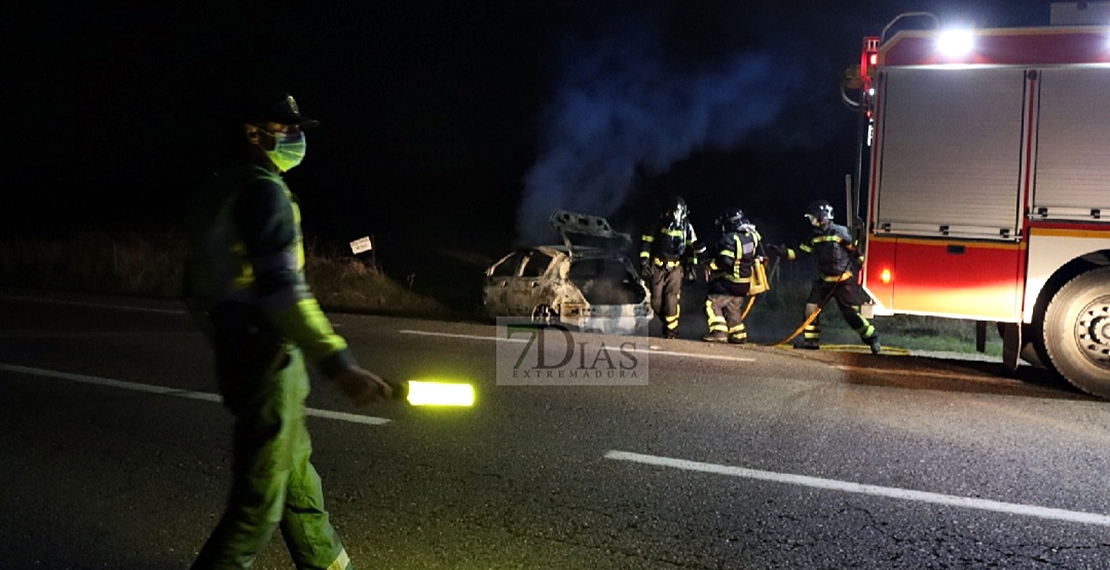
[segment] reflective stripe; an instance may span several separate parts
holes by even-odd
[[[822,280],[826,282],[835,283],[842,282],[852,278],[853,276],[852,271],[848,271],[836,276],[823,276]]]
[[[334,561],[328,565],[327,570],[346,570],[346,569],[350,563],[350,559],[344,548]]]
[[[656,266],[663,267],[667,269],[672,269],[678,266],[682,263],[678,260],[668,261],[664,261],[658,258],[654,258],[653,262]]]
[[[830,243],[828,242],[842,243],[845,241],[840,236],[834,235],[830,235],[826,236],[819,236],[812,239],[810,243]]]

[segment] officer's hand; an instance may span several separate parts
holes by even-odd
[[[373,373],[356,366],[350,366],[333,379],[342,391],[355,405],[364,405],[390,399],[393,394],[393,388],[381,378]]]

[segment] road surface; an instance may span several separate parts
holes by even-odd
[[[995,376],[993,363],[657,340],[635,359],[649,374],[628,385],[506,385],[505,342],[498,327],[356,315],[331,315],[363,364],[387,377],[470,381],[477,389],[477,405],[464,409],[415,408],[392,402],[354,409],[322,377],[314,381],[309,422],[329,509],[357,567],[365,569],[577,569],[1104,568],[1110,565],[1110,487],[1106,483],[1110,437],[1110,416],[1106,404],[1046,381],[1030,370],[1025,381]],[[227,487],[231,418],[218,402],[206,343],[176,303],[112,297],[5,293],[0,300],[0,568],[186,569],[220,514]],[[255,568],[293,568],[277,536],[261,554]]]

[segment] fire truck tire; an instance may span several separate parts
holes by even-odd
[[[1043,331],[1041,337],[1050,368],[1079,389],[1104,398],[1110,398],[1110,267],[1102,267],[1081,274],[1065,284],[1056,292],[1045,311]]]

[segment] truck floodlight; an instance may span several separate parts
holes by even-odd
[[[946,57],[960,57],[966,55],[971,52],[974,46],[974,38],[971,29],[950,29],[944,31],[938,36],[937,43],[937,48],[940,54]]]

